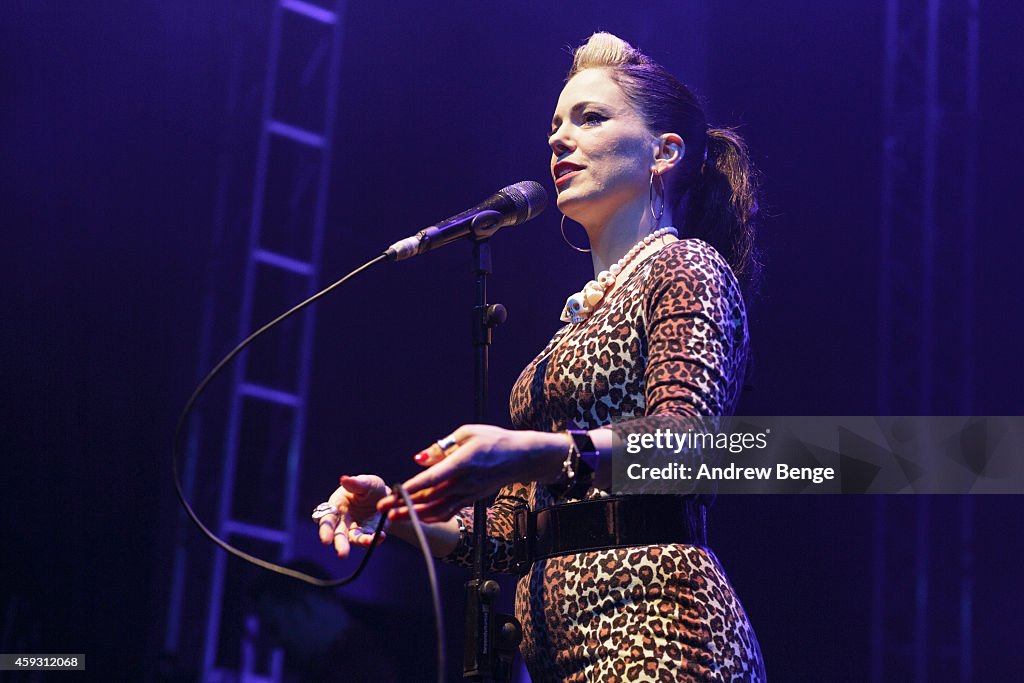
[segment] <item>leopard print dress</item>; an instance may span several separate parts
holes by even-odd
[[[718,252],[700,240],[680,240],[649,256],[613,291],[588,320],[560,328],[544,350],[524,369],[511,394],[511,413],[516,428],[548,431],[608,427],[619,435],[672,427],[678,420],[697,415],[729,415],[733,411],[742,383],[748,350],[745,308],[736,278]],[[584,552],[537,561],[517,584],[515,612],[525,631],[521,651],[534,683],[600,681],[762,681],[766,679],[758,643],[746,615],[715,555],[707,548],[695,545],[659,545]],[[493,572],[511,571],[512,508],[523,501],[536,511],[558,502],[544,485],[522,483],[505,486],[488,512]],[[449,560],[469,566],[472,556],[472,534],[464,532]],[[704,501],[690,496],[686,504],[698,526],[703,526]],[[472,528],[472,509],[460,512],[466,530]],[[607,492],[591,487],[585,498],[605,497]]]

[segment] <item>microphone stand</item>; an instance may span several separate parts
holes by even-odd
[[[487,578],[488,555],[486,501],[480,499],[474,503],[474,521],[473,525],[474,553],[473,577],[466,585],[465,641],[463,675],[464,679],[484,683],[507,683],[511,678],[511,663],[522,636],[521,626],[513,616],[494,613],[494,605],[500,593],[500,587],[496,581]],[[507,310],[500,304],[487,304],[487,277],[491,272],[491,254],[489,240],[474,241],[473,249],[476,301],[472,313],[475,363],[474,418],[477,423],[485,423],[487,419],[488,369],[488,355],[492,330],[507,319]]]

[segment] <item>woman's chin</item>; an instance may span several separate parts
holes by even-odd
[[[578,197],[573,195],[570,189],[559,194],[556,201],[557,209],[564,215],[571,220],[582,223],[586,219],[588,212],[586,209],[587,202],[583,201]]]

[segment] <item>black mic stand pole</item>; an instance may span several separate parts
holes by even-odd
[[[474,562],[473,577],[466,585],[465,645],[463,675],[464,679],[486,683],[507,683],[511,678],[511,663],[522,636],[520,624],[513,616],[494,613],[494,605],[500,593],[500,586],[492,579],[487,579],[488,555],[486,501],[480,499],[474,503],[473,537],[474,541]],[[473,251],[476,282],[476,301],[472,312],[475,371],[474,419],[479,425],[487,422],[488,370],[488,355],[492,329],[506,320],[508,311],[500,304],[487,305],[487,277],[491,272],[491,254],[489,240],[474,241]]]

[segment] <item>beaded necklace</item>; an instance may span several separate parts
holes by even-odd
[[[560,318],[562,322],[578,323],[586,320],[615,284],[618,276],[623,270],[643,249],[662,237],[669,235],[678,237],[678,231],[672,226],[661,228],[646,236],[635,244],[624,256],[606,270],[600,272],[597,277],[586,284],[581,291],[568,297]]]

